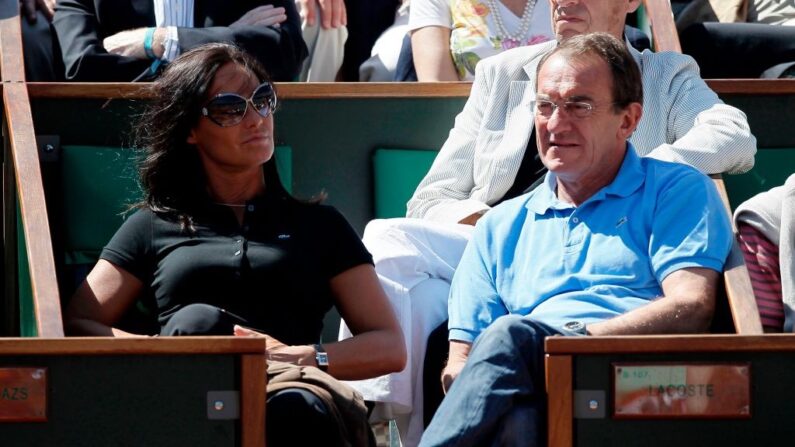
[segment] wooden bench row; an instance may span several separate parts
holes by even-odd
[[[25,83],[21,62],[21,45],[15,44],[19,22],[0,14],[0,46],[0,77],[2,81],[4,138],[4,182],[5,328],[16,328],[20,306],[16,266],[27,264],[31,312],[34,328],[29,334],[49,338],[63,337],[60,309],[64,291],[57,284],[61,221],[52,219],[53,191],[48,179],[59,170],[59,160],[47,149],[46,144],[124,147],[132,115],[149,99],[145,84],[47,84]],[[282,84],[277,86],[283,106],[276,117],[277,143],[293,147],[293,192],[306,197],[324,189],[329,193],[329,203],[339,207],[360,231],[373,214],[370,158],[375,148],[384,147],[438,150],[469,92],[469,83],[415,84],[340,84]],[[550,446],[600,445],[595,430],[604,429],[610,420],[595,425],[573,419],[573,393],[584,386],[577,374],[591,362],[587,356],[598,356],[599,372],[609,359],[687,362],[726,361],[761,361],[758,357],[791,352],[795,347],[789,337],[627,337],[573,340],[549,339],[548,390],[550,397]],[[795,81],[723,80],[708,83],[726,101],[745,111],[762,148],[795,147],[795,137],[790,130],[795,107]],[[6,352],[11,363],[36,350],[79,356],[93,350],[103,355],[162,354],[194,349],[162,340],[137,342],[73,340],[42,340],[40,345],[21,343],[19,349],[0,342],[0,353]],[[741,334],[758,334],[761,330],[742,261],[735,252],[727,267],[727,291],[732,297],[735,330]],[[241,363],[240,385],[263,397],[264,381],[249,378],[262,375],[264,357],[261,363]],[[650,427],[656,433],[682,428],[693,431],[692,425],[687,422],[651,425],[642,422],[622,429],[643,438]],[[657,48],[676,49],[671,40],[666,41],[662,19],[649,6],[661,0],[646,0]],[[245,427],[256,426],[265,403],[256,403],[253,410],[244,410]],[[242,445],[261,445],[261,433],[247,434],[244,428]],[[239,352],[242,347],[232,340],[218,349]],[[727,204],[733,193],[730,180],[722,195]],[[609,390],[609,378],[601,377],[598,387]],[[782,434],[773,427],[760,425],[775,435]],[[768,383],[755,381],[755,388],[770,387]],[[248,346],[259,354],[265,346]],[[710,428],[720,431],[720,420]],[[773,367],[765,356],[766,367]],[[747,424],[743,428],[761,426]]]

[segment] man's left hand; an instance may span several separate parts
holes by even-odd
[[[123,31],[107,37],[103,40],[103,47],[110,53],[122,56],[140,59],[147,59],[146,53],[144,47],[144,42],[147,28],[138,28],[138,29]],[[164,51],[163,45],[165,38],[166,28],[156,28],[153,38],[152,50],[157,58],[161,58]]]
[[[29,23],[34,24],[37,20],[37,10],[42,12],[46,19],[52,22],[56,0],[20,0],[21,11],[27,19]]]

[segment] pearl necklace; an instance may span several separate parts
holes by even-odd
[[[502,16],[499,9],[498,0],[486,0],[488,7],[492,11],[495,22],[498,28],[498,35],[504,42],[506,41],[513,45],[511,46],[520,46],[522,40],[525,36],[530,26],[533,11],[537,0],[528,0],[525,6],[521,19],[518,31],[514,34],[510,34],[503,23]]]

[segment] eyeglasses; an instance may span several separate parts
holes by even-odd
[[[250,104],[257,113],[264,118],[274,111],[277,103],[276,95],[271,84],[266,82],[257,87],[250,98],[245,98],[235,93],[223,93],[219,94],[209,101],[201,110],[202,115],[207,117],[216,124],[222,127],[228,127],[237,125],[242,121]]]
[[[559,105],[558,103],[549,100],[537,99],[535,106],[535,114],[548,119],[559,107],[562,107],[566,114],[578,118],[586,118],[592,114],[595,107],[593,104],[585,102],[567,101]]]

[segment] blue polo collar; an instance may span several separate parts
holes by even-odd
[[[627,141],[627,148],[623,162],[616,176],[612,182],[598,191],[581,205],[603,200],[609,195],[620,197],[628,197],[641,187],[645,180],[645,172],[641,164],[641,159],[636,153],[633,145]],[[559,200],[556,195],[556,177],[554,173],[548,172],[545,177],[544,181],[538,188],[534,194],[530,194],[526,206],[528,210],[540,215],[546,214],[549,209],[567,209],[574,208],[573,204]]]

